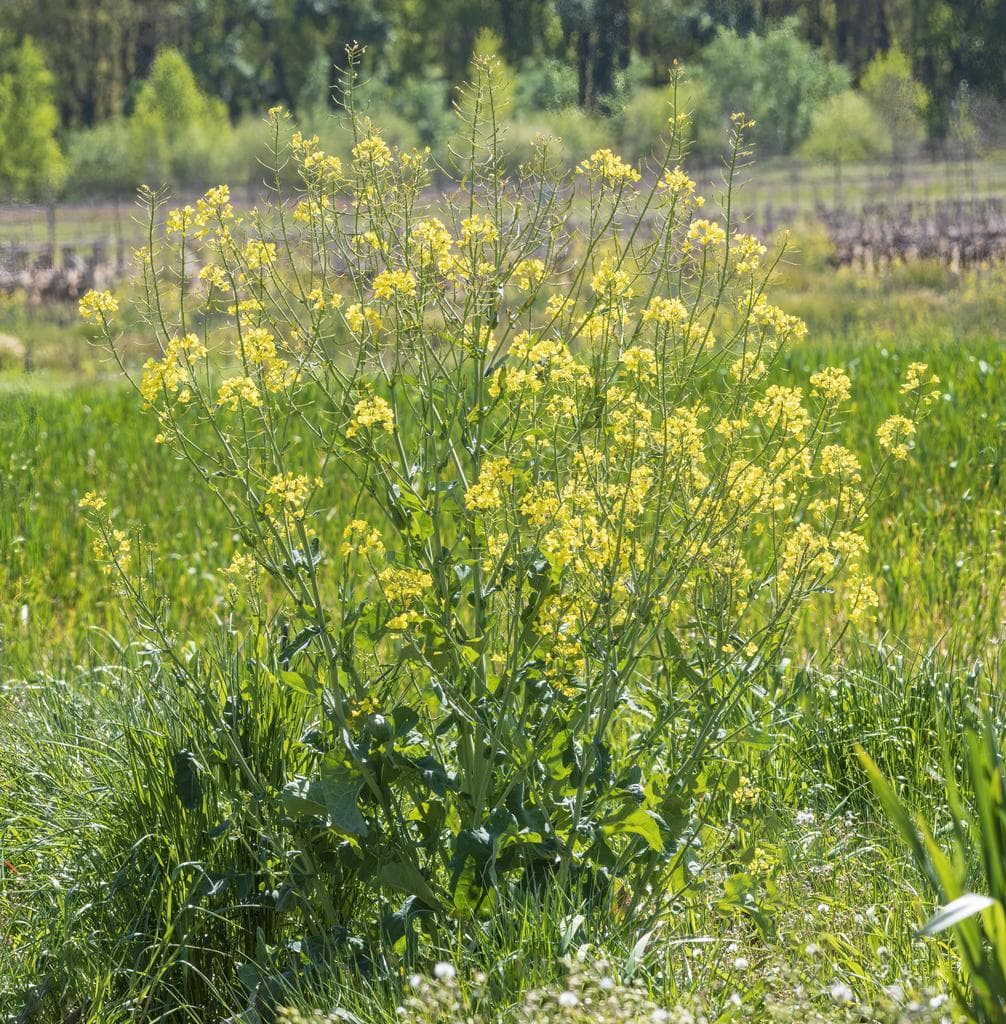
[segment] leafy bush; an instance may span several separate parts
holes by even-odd
[[[849,87],[848,72],[841,66],[828,61],[798,36],[795,22],[791,18],[763,35],[752,33],[742,36],[730,29],[721,29],[717,37],[702,53],[702,66],[708,81],[715,83],[715,92],[724,118],[732,111],[743,110],[760,122],[757,137],[762,148],[772,153],[790,154],[810,133],[814,112],[825,99]]]
[[[126,120],[119,118],[102,122],[89,129],[82,130],[71,135],[68,147],[69,172],[67,176],[67,191],[71,196],[88,197],[129,194],[138,186],[139,178],[133,158],[129,127]],[[257,134],[261,136],[260,126]]]
[[[515,80],[514,105],[516,114],[525,114],[546,110],[556,110],[576,105],[577,99],[577,78],[575,70],[567,63],[554,58],[528,59],[521,66]]]
[[[193,478],[228,515],[238,547],[227,568],[230,640],[215,646],[176,634],[147,541],[121,528],[98,493],[82,498],[98,558],[131,612],[150,680],[177,689],[180,713],[155,744],[127,730],[149,773],[170,762],[149,814],[165,814],[179,838],[151,868],[126,865],[127,893],[150,892],[161,913],[112,893],[98,912],[120,915],[126,942],[105,954],[125,967],[143,950],[146,1005],[233,984],[234,959],[248,957],[241,978],[260,995],[270,976],[324,969],[335,958],[363,958],[376,969],[436,954],[449,934],[473,935],[519,900],[556,892],[604,926],[657,915],[689,877],[685,859],[718,772],[713,754],[746,695],[782,685],[776,670],[801,608],[834,590],[847,625],[870,620],[875,604],[861,533],[876,475],[908,452],[931,379],[915,364],[903,389],[906,408],[879,426],[879,464],[867,476],[852,451],[832,442],[850,382],[837,368],[812,375],[809,390],[767,381],[804,324],[766,301],[765,247],[726,224],[698,217],[695,185],[676,164],[687,126],[671,111],[669,143],[652,186],[638,194],[639,172],[603,148],[569,174],[552,175],[547,151],[519,180],[504,179],[492,85],[498,64],[485,59],[459,107],[468,114],[455,149],[467,162],[447,202],[430,198],[425,153],[392,150],[368,121],[353,117],[350,161],[326,154],[272,111],[274,161],[298,168],[300,188],[241,222],[223,185],[166,218],[167,245],[141,254],[148,318],[160,350],[135,381],[162,443],[191,465]],[[119,360],[113,296],[90,292],[80,304]],[[197,294],[175,287],[192,256],[204,263]],[[241,863],[214,860],[221,817]],[[157,830],[139,810],[122,843]],[[744,151],[745,119],[735,119],[732,160]],[[124,801],[148,805],[135,786]]]
[[[844,164],[866,161],[888,155],[891,151],[891,140],[889,134],[869,103],[859,94],[850,90],[831,96],[814,112],[810,134],[801,148],[801,154],[808,159],[833,166],[838,176]]]
[[[140,87],[129,122],[131,162],[141,181],[159,185],[188,186],[205,184],[207,175],[216,172],[219,166],[218,152],[227,142],[230,126],[225,106],[221,101],[207,97],[200,91],[192,73],[181,54],[168,48],[157,55],[147,78]]]
[[[66,165],[56,137],[59,119],[53,96],[53,77],[45,62],[43,54],[29,38],[17,45],[0,30],[0,192],[18,199],[51,198],[61,185],[66,174]]]

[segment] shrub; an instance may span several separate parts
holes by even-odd
[[[724,114],[742,109],[759,121],[757,137],[762,147],[772,153],[790,153],[808,136],[815,110],[827,98],[849,87],[848,74],[842,66],[830,62],[799,37],[794,20],[790,19],[763,35],[754,34],[739,35],[732,30],[722,29],[716,39],[702,52],[702,66],[708,80],[713,83]]]
[[[167,49],[157,54],[147,78],[140,87],[129,122],[131,162],[141,181],[177,186],[204,185],[208,176],[218,172],[220,148],[226,145],[230,127],[225,106],[221,101],[207,97],[199,90],[192,73],[181,54],[175,50]]]
[[[7,195],[19,199],[51,198],[64,181],[66,166],[56,136],[59,123],[58,111],[53,101],[53,78],[40,51],[29,38],[16,45],[0,31],[0,190]]]
[[[771,684],[798,611],[827,590],[840,594],[848,625],[869,620],[877,598],[864,571],[863,524],[872,487],[854,453],[830,441],[850,384],[837,368],[812,376],[809,389],[766,382],[787,346],[805,333],[802,323],[766,301],[765,247],[725,223],[696,216],[695,186],[678,166],[683,126],[672,110],[669,144],[653,186],[638,194],[639,173],[606,148],[591,154],[572,175],[552,175],[547,151],[518,180],[505,179],[491,90],[497,63],[483,59],[459,109],[469,112],[454,148],[467,162],[447,201],[431,196],[424,153],[392,150],[369,122],[354,119],[350,161],[327,155],[273,111],[274,160],[298,167],[300,189],[239,222],[224,186],[166,217],[167,246],[142,254],[146,312],[161,350],[134,382],[151,416],[153,439],[192,464],[193,479],[228,512],[238,546],[222,574],[230,605],[231,642],[219,650],[175,635],[147,542],[120,527],[97,493],[82,499],[100,561],[126,602],[155,678],[176,687],[193,710],[170,740],[175,796],[204,828],[230,806],[229,829],[243,851],[241,893],[223,905],[214,884],[193,890],[183,932],[153,933],[149,917],[126,927],[159,970],[147,986],[147,1005],[187,985],[230,984],[233,950],[256,949],[242,976],[253,987],[270,971],[299,972],[357,954],[376,967],[435,955],[448,933],[467,935],[546,886],[606,926],[659,912],[688,874],[683,862],[717,771],[713,755],[740,700]],[[908,453],[930,378],[915,365],[905,386],[907,410],[880,425],[881,471]],[[89,292],[80,307],[118,357],[113,297]],[[204,264],[197,294],[177,290],[177,273],[194,253]],[[274,738],[260,748],[244,729],[263,704]],[[743,153],[745,119],[736,119],[730,152]],[[247,921],[270,923],[260,942]],[[171,821],[181,815],[162,781]]]
[[[848,90],[828,98],[814,113],[810,135],[801,148],[801,154],[807,159],[831,166],[835,169],[836,186],[840,185],[842,167],[847,163],[860,162],[888,155],[891,151],[891,140],[885,127],[866,100],[856,92]]]

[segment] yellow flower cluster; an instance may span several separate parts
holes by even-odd
[[[407,270],[394,269],[384,271],[375,278],[373,284],[373,290],[375,298],[392,300],[399,296],[407,298],[416,296],[417,283],[413,274]]]
[[[541,259],[529,258],[520,261],[513,266],[513,276],[516,280],[519,289],[526,291],[538,286],[542,281],[545,275],[545,264]]]
[[[735,269],[738,274],[753,274],[760,266],[762,257],[766,254],[767,248],[754,235],[737,233],[733,237],[733,243],[732,254],[736,261]]]
[[[97,561],[101,563],[101,571],[106,575],[111,575],[116,568],[123,572],[132,550],[131,540],[125,531],[118,529],[113,529],[107,539],[103,537],[97,537],[92,542],[92,550]]]
[[[97,322],[102,320],[118,311],[118,302],[109,291],[97,291],[90,289],[80,298],[78,306],[80,316],[84,319]]]
[[[249,270],[255,271],[270,267],[276,260],[276,245],[253,237],[246,242],[243,252],[243,257]]]
[[[752,408],[755,415],[762,419],[769,430],[787,433],[802,440],[811,424],[811,416],[802,404],[802,389],[772,384],[766,391],[764,396],[755,403]]]
[[[726,240],[726,233],[722,226],[716,222],[705,219],[696,219],[689,226],[685,247],[690,248],[690,243],[698,244],[703,249],[712,246],[718,246],[724,244]]]
[[[607,148],[603,148],[596,151],[577,167],[577,173],[585,175],[591,180],[595,180],[612,187],[619,188],[639,182],[641,177],[638,171]]]
[[[101,511],[106,505],[106,499],[94,491],[87,491],[78,502],[78,508],[86,510]]]
[[[382,318],[376,310],[358,303],[354,303],[348,307],[345,314],[346,322],[350,330],[354,335],[361,336],[368,325],[373,332],[379,331],[383,324]]]
[[[356,436],[361,429],[375,427],[383,430],[388,433],[392,433],[395,428],[394,413],[388,402],[381,396],[373,395],[364,397],[357,402],[354,408],[354,416],[347,430],[347,437],[352,438]]]
[[[292,384],[296,376],[296,370],[278,355],[274,336],[264,328],[249,328],[239,335],[236,354],[246,362],[257,368],[262,374],[262,383],[268,392],[278,392],[286,389]]]
[[[496,226],[490,217],[478,214],[462,219],[460,235],[461,243],[464,247],[493,243],[497,238],[498,232]]]
[[[880,446],[897,460],[905,460],[909,452],[909,447],[916,434],[916,425],[913,421],[902,415],[892,415],[877,428],[877,435]]]
[[[227,579],[227,597],[233,602],[237,596],[240,586],[251,587],[257,585],[261,578],[262,573],[259,565],[253,556],[240,553],[236,553],[228,566],[221,570],[222,575]]]
[[[496,371],[489,388],[489,397],[498,398],[504,389],[513,394],[519,394],[524,388],[535,394],[548,386],[560,386],[574,385],[589,378],[589,368],[575,358],[566,343],[555,337],[540,338],[528,331],[524,331],[513,337],[508,354],[509,358],[522,365],[505,367]]]
[[[141,395],[148,405],[153,405],[158,398],[174,395],[183,405],[191,399],[190,389],[181,387],[189,378],[190,368],[207,355],[207,349],[197,335],[191,333],[182,337],[174,336],[166,346],[163,360],[148,359],[143,368],[144,372],[139,388]]]
[[[658,296],[653,298],[641,313],[641,322],[646,323],[655,323],[662,326],[675,327],[685,323],[689,318],[688,310],[679,299],[662,297]]]
[[[379,135],[369,135],[352,148],[352,155],[358,163],[381,169],[388,167],[392,160],[391,150]]]
[[[467,489],[464,499],[467,508],[474,511],[484,512],[497,510],[502,507],[505,491],[514,483],[514,471],[510,459],[506,457],[491,458],[482,464],[478,480]]]
[[[591,286],[595,294],[608,302],[626,302],[633,297],[632,279],[627,271],[621,268],[622,260],[616,256],[608,256],[601,260],[591,279]]]
[[[649,380],[655,376],[657,369],[656,356],[652,349],[644,348],[640,346],[631,346],[622,353],[620,360],[628,372],[642,380]]]
[[[902,384],[900,390],[901,394],[918,393],[922,404],[930,405],[939,398],[940,393],[937,388],[941,381],[937,374],[930,374],[928,364],[920,362],[914,362],[909,365],[905,380]],[[923,395],[923,390],[928,387],[934,389]]]
[[[342,543],[339,551],[344,558],[356,554],[366,557],[373,555],[382,556],[385,549],[380,531],[370,525],[366,520],[354,519],[345,528],[342,535]]]
[[[394,567],[390,566],[381,571],[378,577],[385,598],[390,604],[407,607],[412,606],[423,598],[432,588],[433,583],[431,575],[427,572],[407,567]]]
[[[217,404],[228,408],[232,411],[237,411],[242,402],[251,407],[261,407],[262,401],[258,388],[254,380],[247,376],[240,376],[223,380],[218,391]]]
[[[343,169],[341,160],[335,156],[328,155],[319,148],[319,137],[315,134],[308,138],[303,136],[301,132],[296,131],[291,138],[291,148],[295,158],[299,163],[305,176],[329,184],[336,182],[342,177]]]
[[[695,195],[696,182],[687,175],[679,165],[664,172],[658,186],[659,190],[667,194],[674,199],[689,199]],[[701,197],[697,197],[696,205],[703,205]]]
[[[814,394],[822,398],[827,402],[837,404],[848,400],[851,394],[851,382],[847,374],[839,368],[825,368],[810,376],[810,383]]]
[[[306,475],[286,472],[271,476],[266,493],[270,496],[278,499],[282,507],[296,518],[302,518],[304,513],[304,506],[311,491],[311,483]],[[271,504],[267,504],[267,511],[271,511]]]

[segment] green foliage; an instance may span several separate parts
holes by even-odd
[[[46,65],[42,51],[28,38],[15,47],[7,34],[0,34],[0,192],[22,199],[51,198],[59,189],[65,177],[66,165],[57,140],[58,113],[53,101],[53,77]]]
[[[127,195],[136,189],[139,180],[134,159],[135,155],[128,121],[124,118],[114,118],[100,123],[91,128],[77,131],[70,136],[67,154],[69,169],[66,179],[66,191],[69,196],[87,198],[106,195],[115,196]]]
[[[950,931],[962,966],[962,981],[957,994],[974,1024],[997,1024],[1006,1014],[1006,823],[1006,793],[1004,789],[1004,767],[999,725],[987,711],[980,728],[967,730],[963,759],[952,757],[948,730],[960,728],[958,723],[942,723],[939,740],[951,822],[945,832],[952,846],[949,856],[926,824],[913,820],[896,791],[863,748],[858,750],[879,800],[943,906],[919,929],[923,935],[933,936]]]
[[[208,173],[212,174],[216,162],[215,155],[227,142],[230,126],[223,103],[202,93],[184,58],[177,50],[161,51],[154,62],[149,75],[140,88],[128,122],[131,162],[140,181],[157,186],[167,184],[176,186],[202,183]]]
[[[763,34],[740,35],[732,30],[722,30],[702,53],[702,66],[709,81],[715,83],[716,95],[724,121],[731,112],[743,111],[758,121],[757,140],[763,153],[790,153],[805,140],[811,130],[814,113],[825,100],[848,87],[849,79],[845,69],[827,59],[799,37],[795,21],[789,20]]]
[[[814,113],[810,133],[800,150],[801,155],[809,160],[839,167],[844,164],[876,159],[891,153],[891,139],[884,124],[867,101],[855,92],[849,90],[830,97]]]
[[[860,88],[886,129],[891,141],[891,151],[896,160],[903,160],[922,139],[924,134],[924,119],[929,106],[929,98],[925,87],[914,78],[911,65],[906,55],[897,47],[893,47],[886,53],[877,55],[866,68],[860,82]]]

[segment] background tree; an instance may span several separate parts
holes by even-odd
[[[762,152],[791,153],[809,134],[814,113],[823,100],[849,87],[849,75],[843,67],[827,60],[797,35],[797,21],[789,19],[763,35],[754,33],[742,35],[731,29],[722,30],[702,54],[702,65],[710,81],[715,83],[722,114],[726,116],[735,111],[743,111],[757,118],[756,137]]]
[[[809,160],[830,165],[834,168],[836,202],[841,201],[842,173],[844,165],[887,156],[891,150],[891,141],[885,125],[868,102],[858,93],[848,90],[829,97],[814,114],[810,134],[801,148],[801,154]]]
[[[0,34],[0,192],[22,199],[50,198],[63,182],[66,166],[56,136],[59,123],[58,111],[53,101],[54,80],[39,48],[28,38],[14,46],[8,36]]]
[[[860,87],[863,94],[886,129],[890,142],[893,175],[899,179],[903,173],[904,161],[924,137],[923,119],[929,100],[926,89],[913,77],[911,65],[905,53],[896,45],[884,54],[878,54],[869,64],[861,79]]]
[[[131,160],[142,181],[155,186],[162,184],[188,184],[203,180],[213,173],[214,156],[227,139],[230,128],[225,106],[220,100],[207,97],[199,88],[184,58],[177,50],[167,49],[158,54],[152,66],[150,74],[139,90],[129,124]]]

